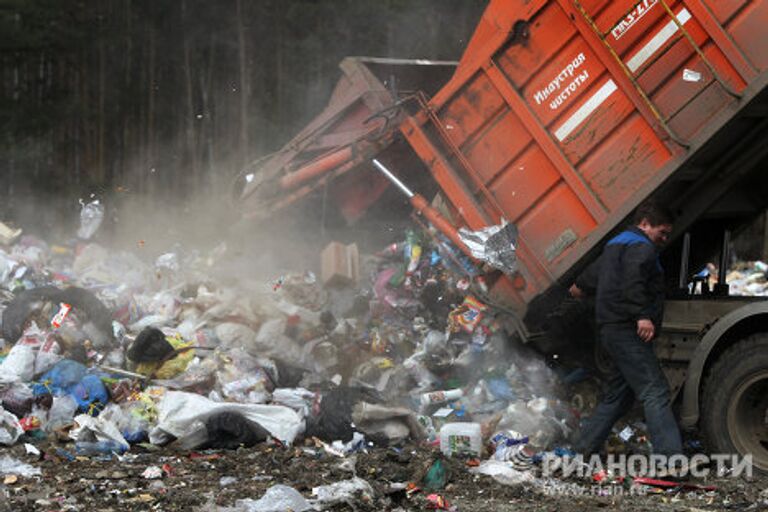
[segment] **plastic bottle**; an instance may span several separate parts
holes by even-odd
[[[442,453],[448,456],[456,454],[466,454],[479,456],[482,449],[482,440],[481,427],[479,423],[447,423],[440,429],[440,446]]]
[[[75,452],[79,455],[89,456],[94,455],[109,454],[114,452],[121,454],[127,451],[128,447],[116,441],[111,440],[109,441],[98,441],[92,442],[78,441],[75,446]]]
[[[422,405],[438,404],[462,398],[464,394],[462,389],[454,389],[450,390],[444,390],[431,392],[422,394],[420,400]]]

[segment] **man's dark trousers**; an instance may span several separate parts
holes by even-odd
[[[629,324],[605,324],[600,329],[600,341],[612,360],[614,365],[606,379],[606,388],[605,395],[584,427],[576,447],[579,452],[587,454],[598,453],[616,421],[629,411],[636,397],[643,403],[646,422],[653,447],[653,452],[669,456],[682,453],[682,446],[680,434],[670,406],[670,393],[667,381],[662,371],[654,351],[653,342],[648,343],[641,340],[637,334],[636,327]]]

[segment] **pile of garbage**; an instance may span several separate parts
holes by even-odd
[[[76,443],[111,442],[127,451],[134,442],[175,443],[185,448],[246,446],[272,439],[290,445],[299,437],[315,437],[348,451],[366,441],[388,446],[409,439],[443,443],[445,451],[467,451],[481,455],[480,426],[527,432],[535,445],[543,448],[567,436],[574,420],[569,405],[556,398],[555,377],[539,358],[514,357],[493,310],[472,290],[488,291],[474,267],[444,240],[423,241],[425,235],[409,230],[404,241],[363,259],[363,277],[330,275],[319,278],[311,271],[282,275],[270,282],[217,283],[209,271],[226,252],[221,246],[208,255],[178,250],[160,255],[151,266],[132,253],[111,251],[84,238],[94,231],[81,228],[80,237],[69,246],[53,246],[27,235],[0,252],[0,283],[3,295],[3,359],[0,365],[5,445],[15,443],[22,434],[42,436],[74,423],[69,435]],[[478,434],[453,436],[472,440],[465,446],[450,444],[438,432],[456,423]]]
[[[726,275],[726,281],[729,285],[731,294],[742,296],[768,296],[768,264],[760,260],[751,262],[739,262],[733,265]]]
[[[147,262],[131,252],[111,250],[88,240],[96,230],[81,228],[78,238],[59,246],[19,233],[0,250],[0,299],[2,310],[2,354],[0,362],[0,444],[35,443],[54,439],[60,457],[110,457],[162,445],[183,450],[234,449],[264,444],[312,446],[333,457],[347,457],[375,446],[394,447],[417,442],[451,456],[474,460],[471,472],[490,475],[505,484],[534,482],[532,469],[543,457],[573,454],[565,448],[582,412],[595,402],[568,398],[587,374],[549,367],[543,359],[511,343],[500,319],[500,311],[488,298],[486,275],[436,232],[408,230],[402,240],[372,255],[358,255],[356,246],[331,245],[323,253],[319,272],[284,273],[269,280],[220,280],[214,271],[228,257],[224,244],[206,254],[177,247]],[[320,489],[314,505],[320,507],[340,494],[371,494],[369,485],[359,478],[338,483],[345,489]],[[275,487],[269,496],[298,510],[309,506],[288,489]],[[423,480],[440,479],[439,459]],[[91,207],[84,221],[99,220],[97,208]],[[244,503],[241,509],[258,510],[257,505]],[[624,431],[622,439],[643,438]]]

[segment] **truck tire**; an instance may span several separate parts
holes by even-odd
[[[712,453],[752,455],[754,467],[763,472],[768,473],[768,333],[758,333],[750,336],[740,341],[721,354],[711,369],[705,383],[702,407],[701,425],[708,447]]]

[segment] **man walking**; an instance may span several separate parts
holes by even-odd
[[[613,426],[632,406],[637,397],[642,403],[654,453],[670,456],[682,453],[681,436],[671,409],[669,386],[654,352],[653,341],[660,333],[664,300],[664,278],[657,251],[666,241],[672,229],[672,216],[667,210],[655,204],[647,203],[639,207],[634,218],[635,224],[609,241],[597,263],[582,275],[571,289],[571,294],[578,298],[587,290],[596,290],[596,318],[599,331],[599,341],[615,364],[606,379],[607,389],[605,395],[582,430],[576,449],[583,454],[592,454],[600,451]]]

